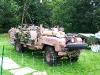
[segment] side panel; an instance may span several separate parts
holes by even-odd
[[[57,51],[63,51],[61,50],[60,41],[64,41],[64,39],[60,39],[55,37],[46,36],[42,36],[39,42],[41,45],[44,44],[52,46],[54,46],[55,50],[55,51],[59,52]],[[41,41],[41,42],[40,43],[40,41]]]

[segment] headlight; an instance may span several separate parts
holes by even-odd
[[[71,42],[74,42],[75,41],[74,38],[71,38]]]

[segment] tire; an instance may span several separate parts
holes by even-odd
[[[55,52],[53,47],[47,46],[45,49],[45,54],[44,58],[46,62],[49,66],[55,66],[57,62],[57,53]]]
[[[19,40],[16,40],[15,43],[15,50],[18,52],[23,52],[23,44],[21,44]]]
[[[80,49],[84,49],[88,47],[88,44],[84,43],[70,43],[72,44],[67,44],[67,46],[66,47],[70,50],[75,50]]]
[[[58,59],[57,60],[61,59],[63,57],[61,56],[56,58]]]
[[[72,62],[74,62],[78,61],[78,58],[80,54],[80,50],[76,51],[75,49],[75,52],[70,52],[67,56],[68,60]]]
[[[68,60],[72,62],[74,62],[78,61],[78,57],[71,57],[71,59],[68,55]]]

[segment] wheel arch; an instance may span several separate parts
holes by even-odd
[[[55,47],[50,45],[45,44],[43,45],[43,49],[44,51],[47,46],[52,47],[55,51]]]

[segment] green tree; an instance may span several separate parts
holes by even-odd
[[[0,27],[4,28],[7,27],[14,26],[18,24],[19,20],[19,15],[17,14],[20,7],[18,5],[14,0],[1,0],[0,3]]]
[[[53,10],[54,12],[53,18],[55,19],[55,23],[58,24],[62,24],[64,27],[66,32],[96,32],[100,29],[100,25],[98,24],[100,24],[99,19],[100,13],[99,15],[100,9],[100,4],[99,0],[65,0],[67,1],[63,0],[65,1],[61,0],[56,0],[56,4]]]
[[[49,4],[47,0],[43,0],[43,1],[41,4],[39,0],[25,0],[21,1],[15,0],[18,4],[20,7],[21,7],[19,13],[20,11],[20,19],[21,17],[20,23],[33,23],[37,25],[42,24],[47,27],[48,27],[49,24],[50,26],[50,18],[51,12],[50,14],[51,8],[50,4],[49,6],[50,2]]]

